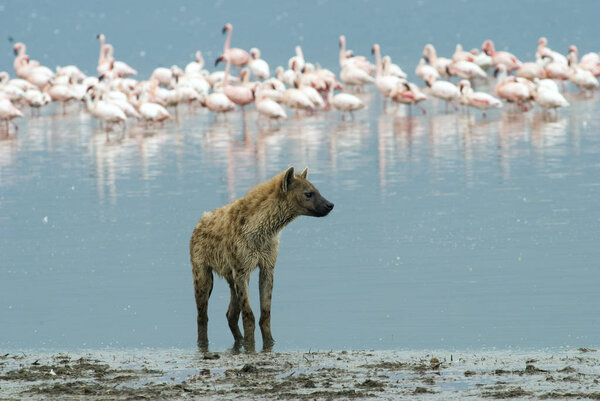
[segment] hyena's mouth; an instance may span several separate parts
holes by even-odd
[[[327,215],[333,210],[334,206],[334,204],[330,202],[326,201],[317,211],[317,217],[323,217]]]

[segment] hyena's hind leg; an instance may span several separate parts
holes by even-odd
[[[208,348],[208,337],[207,332],[208,316],[207,311],[209,298],[211,294],[213,286],[213,276],[212,269],[208,265],[201,263],[193,263],[194,286],[197,309],[198,342],[199,347]]]
[[[230,302],[226,315],[230,329],[233,335],[236,344],[240,343],[243,339],[243,335],[242,335],[238,325],[239,317],[241,312],[239,299],[235,287],[233,280],[228,280],[231,295]]]

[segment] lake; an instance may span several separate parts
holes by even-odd
[[[572,105],[553,120],[546,119],[538,108],[522,114],[507,106],[482,118],[479,112],[446,114],[440,101],[426,100],[427,114],[390,106],[385,111],[374,87],[359,95],[368,105],[345,122],[334,111],[290,118],[275,129],[258,123],[255,110],[247,111],[245,129],[240,111],[215,124],[209,111],[179,107],[179,118],[156,130],[133,126],[123,137],[113,132],[109,142],[96,121],[74,104],[65,117],[52,105],[43,109],[40,117],[19,119],[19,133],[0,142],[0,349],[194,348],[196,339],[196,321],[188,241],[200,215],[244,195],[249,188],[291,166],[309,169],[308,178],[336,208],[325,218],[300,217],[283,231],[275,275],[271,325],[277,350],[334,349],[528,349],[597,346],[600,329],[600,251],[597,247],[600,223],[600,119],[598,93],[585,99],[570,85],[566,96]],[[25,2],[18,10],[12,2],[0,2],[0,16],[15,15],[0,31],[28,44],[28,52],[49,65],[77,63],[93,74],[98,46],[95,36],[102,29],[120,57],[136,67],[144,78],[158,65],[185,64],[197,48],[215,56],[223,44],[220,29],[227,20],[234,23],[233,45],[248,48],[258,43],[272,68],[287,61],[301,37],[306,56],[337,72],[337,34],[346,33],[351,48],[366,56],[374,40],[411,76],[424,44],[431,41],[448,57],[459,40],[466,48],[477,47],[491,35],[521,58],[532,59],[538,36],[548,35],[550,46],[564,53],[569,43],[581,44],[580,55],[596,44],[588,34],[596,29],[589,10],[593,3],[580,3],[580,8],[567,11],[562,3],[552,4],[521,33],[502,24],[511,15],[516,26],[539,8],[535,2],[514,3],[504,15],[496,12],[502,4],[427,2],[401,3],[352,2],[361,13],[345,9],[328,25],[339,5],[316,1],[323,13],[294,2],[270,7],[256,22],[267,21],[256,32],[239,7],[226,1],[207,11],[180,4],[168,9],[154,1],[138,21],[134,5],[120,13],[116,3],[68,7],[69,3]],[[228,283],[217,278],[209,305],[209,336],[212,350],[225,350],[233,344],[225,316],[229,300]],[[258,316],[257,272],[251,277],[252,306]],[[0,67],[14,75],[9,45],[0,62]],[[474,31],[454,22],[470,16],[481,30]],[[125,34],[124,19],[140,29],[137,39]],[[415,28],[409,39],[392,29],[402,24]],[[546,27],[558,23],[566,32],[546,32]],[[565,24],[581,16],[579,27]],[[490,23],[482,21],[487,12],[494,15]],[[159,16],[165,25],[153,30]],[[65,38],[68,45],[60,47],[56,39]],[[382,18],[376,30],[368,28]]]

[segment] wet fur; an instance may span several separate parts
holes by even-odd
[[[259,278],[260,303],[261,313],[259,323],[263,340],[263,347],[270,348],[274,342],[270,331],[270,316],[273,275],[278,252],[279,234],[284,227],[300,215],[319,216],[327,215],[333,207],[306,178],[307,168],[301,174],[294,174],[294,169],[291,167],[285,171],[253,188],[243,197],[211,212],[204,213],[194,230],[190,242],[190,251],[198,316],[198,342],[201,347],[207,347],[207,305],[213,285],[213,271],[229,283],[231,295],[230,303],[227,313],[227,319],[236,343],[244,341],[246,347],[254,347],[254,316],[250,305],[248,285],[251,273],[258,267],[260,271]],[[240,312],[242,316],[244,336],[240,332],[238,323]],[[312,193],[311,198],[307,197],[306,193]]]

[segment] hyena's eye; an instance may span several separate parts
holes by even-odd
[[[306,198],[311,198],[313,196],[313,192],[305,192],[304,194]]]

